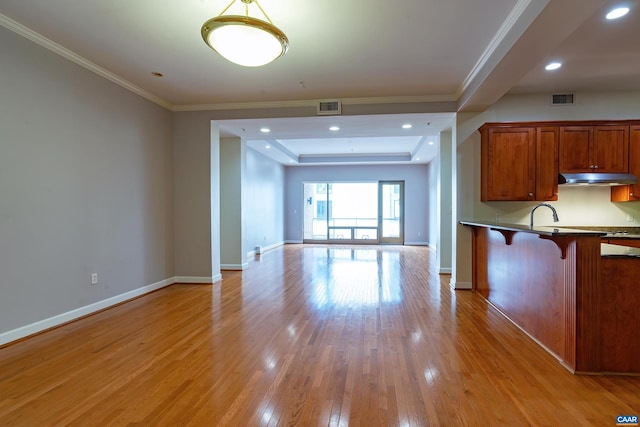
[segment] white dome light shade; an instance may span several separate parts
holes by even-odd
[[[288,40],[285,34],[271,23],[250,17],[233,15],[227,15],[210,19],[202,26],[201,33],[203,38],[208,45],[225,58],[230,61],[243,66],[254,67],[265,65],[284,55],[288,48]]]

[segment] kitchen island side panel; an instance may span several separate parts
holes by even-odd
[[[601,300],[600,290],[601,282],[601,260],[600,251],[601,243],[599,238],[586,236],[572,241],[568,249],[567,260],[571,263],[567,267],[575,273],[575,281],[567,286],[575,288],[575,372],[601,372],[601,329],[602,321],[599,308]],[[572,345],[568,341],[566,345]]]
[[[602,258],[602,277],[606,279],[601,288],[601,312],[602,326],[601,357],[602,372],[640,373],[640,314],[640,259],[634,257],[620,258]]]
[[[484,249],[476,252],[474,261],[476,266],[475,289],[492,304],[557,357],[570,365],[575,341],[567,346],[566,338],[567,316],[572,314],[567,312],[566,298],[574,293],[566,289],[566,277],[567,261],[562,259],[563,251],[557,243],[550,239],[542,239],[539,235],[530,233],[497,231],[489,228],[475,228],[476,247]]]

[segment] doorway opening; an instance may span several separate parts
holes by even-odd
[[[404,181],[378,181],[374,182],[304,182],[303,230],[303,241],[307,243],[387,244],[404,244]]]

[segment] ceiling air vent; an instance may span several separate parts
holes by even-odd
[[[574,94],[570,93],[565,93],[567,94],[552,94],[551,97],[551,104],[554,105],[574,105],[575,101]]]
[[[327,100],[325,101],[319,101],[317,105],[317,115],[341,115],[341,100]]]

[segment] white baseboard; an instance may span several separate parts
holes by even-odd
[[[428,242],[412,242],[406,241],[405,240],[404,245],[409,246],[430,246]]]
[[[440,268],[438,272],[440,274],[452,274],[452,269],[450,268]]]
[[[248,263],[245,263],[241,264],[221,264],[220,268],[223,270],[241,271],[247,269],[249,264]]]
[[[472,284],[471,282],[466,282],[454,281],[452,278],[450,281],[450,287],[455,290],[469,290],[473,289]]]
[[[284,241],[282,242],[266,246],[262,246],[261,248],[261,252],[263,253],[269,250],[285,245],[286,244]],[[255,250],[247,252],[247,256],[248,258],[252,258],[259,254],[257,254],[256,250]]]
[[[301,240],[285,240],[284,243],[287,244],[303,244],[303,241]]]
[[[222,279],[220,274],[220,278],[216,281],[214,277],[202,277],[182,276],[178,276],[174,277],[174,283],[198,284],[211,284]]]
[[[0,334],[0,345],[15,341],[43,331],[69,322],[105,309],[140,296],[171,285],[175,282],[175,278],[169,278],[150,285],[144,286],[82,307],[45,319]]]

